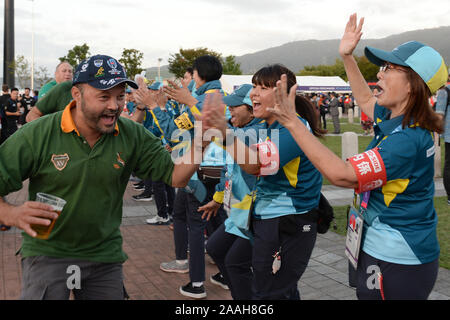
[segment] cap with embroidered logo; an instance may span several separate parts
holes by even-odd
[[[391,51],[391,52],[371,47],[365,47],[365,56],[373,63],[380,66],[387,62],[411,68],[421,77],[433,94],[441,87],[446,84],[448,76],[447,68],[441,55],[434,49],[426,45],[416,41],[410,41],[400,45]]]
[[[251,89],[252,91],[253,86],[250,84],[243,84],[232,93],[224,97],[223,96],[223,100],[226,105],[230,107],[234,107],[246,104],[252,107],[252,103],[250,97],[249,97]]]
[[[122,83],[126,83],[136,90],[138,87],[137,83],[127,78],[126,72],[124,68],[115,58],[105,55],[95,55],[83,61],[76,67],[72,83],[74,85],[81,83],[86,83],[95,88],[102,90],[108,90]]]

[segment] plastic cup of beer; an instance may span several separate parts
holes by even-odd
[[[36,201],[44,203],[52,206],[54,210],[59,216],[65,205],[66,201],[62,199],[52,195],[38,192],[36,195]],[[47,240],[54,226],[56,219],[52,219],[49,226],[41,225],[31,225],[32,228],[37,234],[36,238],[41,239]]]

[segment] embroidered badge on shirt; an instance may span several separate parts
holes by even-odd
[[[117,162],[120,164],[114,163],[113,166],[115,169],[120,169],[121,165],[123,167],[125,167],[125,162],[121,157],[121,153],[123,152],[118,152],[117,155]]]
[[[51,160],[57,170],[61,171],[66,167],[68,162],[70,159],[67,153],[66,153],[62,155],[57,155],[53,154]]]

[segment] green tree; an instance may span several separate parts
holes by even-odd
[[[347,81],[348,80],[343,63],[342,59],[336,59],[335,64],[333,65],[325,65],[309,66],[305,66],[297,75],[304,76],[338,76]],[[379,67],[373,64],[364,56],[359,57],[355,55],[355,59],[362,74],[366,81],[376,81],[377,77],[376,76],[379,70]]]
[[[50,74],[49,76],[48,69],[44,66],[39,66],[35,72],[34,74],[35,86],[36,88],[40,88],[51,79]]]
[[[309,66],[305,66],[304,69],[299,72],[300,77],[301,76],[338,76],[342,78],[346,78],[345,70],[343,64],[342,60],[338,59],[337,58],[334,65],[325,65]]]
[[[11,67],[14,69],[20,88],[23,88],[27,86],[29,81],[31,78],[31,68],[30,64],[26,58],[22,55],[17,55],[17,56]]]
[[[199,48],[195,49],[180,49],[178,53],[172,54],[168,60],[169,64],[169,71],[177,77],[183,77],[184,73],[185,73],[187,68],[192,66],[195,59],[201,56],[206,55],[210,55],[214,56],[218,58],[222,61],[221,54],[206,48]]]
[[[89,47],[85,42],[82,46],[77,45],[73,47],[73,48],[69,50],[66,56],[58,58],[61,62],[66,61],[75,69],[78,64],[82,61],[90,56]]]
[[[222,61],[223,67],[223,74],[232,75],[242,75],[242,71],[240,68],[241,65],[235,61],[235,57],[234,55],[230,55],[226,57],[225,56],[225,61]]]
[[[379,66],[376,65],[372,63],[365,56],[361,56],[359,57],[355,57],[356,60],[359,68],[366,81],[370,82],[373,81],[377,81],[377,74],[379,71]]]
[[[136,74],[140,74],[144,69],[141,66],[143,58],[143,53],[136,49],[127,49],[123,49],[121,60],[120,58],[119,61],[125,68],[127,73],[127,76],[132,79],[133,79]]]

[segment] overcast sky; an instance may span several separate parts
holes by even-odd
[[[157,66],[158,58],[163,58],[162,65],[166,64],[170,54],[175,53],[181,48],[207,47],[224,55],[241,55],[299,40],[316,39],[320,40],[340,38],[350,14],[354,12],[365,17],[364,38],[380,38],[407,31],[450,25],[450,6],[448,0],[344,0],[225,0],[221,1],[203,0],[168,0],[164,1],[144,0],[125,1],[119,0],[15,0],[15,55],[23,55],[31,62],[32,2],[34,4],[35,66],[46,66],[52,76],[59,57],[66,55],[68,50],[85,42],[89,45],[91,54],[107,54],[120,59],[123,48],[135,48],[144,53],[143,67]],[[0,26],[4,26],[4,10],[2,10]],[[3,61],[3,41],[0,41],[0,52]],[[0,7],[4,9],[4,1],[0,0]],[[0,71],[3,76],[3,62]]]

